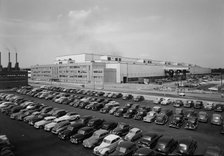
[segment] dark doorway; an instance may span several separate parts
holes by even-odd
[[[127,77],[123,77],[123,83],[127,83]]]

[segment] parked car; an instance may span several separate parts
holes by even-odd
[[[58,137],[61,139],[66,140],[64,139],[69,139],[70,137],[71,136],[77,133],[77,131],[81,128],[85,126],[85,124],[81,123],[73,123],[67,127],[64,131],[59,132]]]
[[[80,129],[79,129],[77,133],[77,134],[71,136],[70,138],[70,142],[76,144],[82,143],[84,139],[85,139],[91,136],[94,132],[94,128],[92,127],[84,127]]]
[[[178,143],[177,148],[175,152],[175,154],[180,155],[194,155],[194,153],[197,147],[197,143],[194,139],[190,138],[183,138],[179,140],[178,139]]]
[[[204,156],[223,156],[224,154],[223,148],[222,150],[220,147],[216,146],[208,146],[206,149],[205,154],[204,152]]]
[[[133,154],[137,149],[137,148],[136,144],[130,141],[124,141],[120,142],[116,148],[116,150],[112,153],[109,155],[114,156],[118,156],[116,155],[123,156],[128,156]]]
[[[173,118],[170,123],[169,126],[170,127],[179,129],[180,127],[181,129],[182,124],[183,126],[184,120],[183,115],[175,114],[173,117]]]
[[[143,119],[144,122],[154,122],[155,119],[157,114],[155,111],[151,111],[147,113],[147,114]]]
[[[202,109],[203,105],[203,101],[196,101],[194,104],[194,108],[197,109]]]
[[[109,112],[109,114],[113,115],[111,114],[113,114],[117,111],[119,111],[117,110],[121,107],[118,106],[116,106],[112,108]]]
[[[161,113],[157,115],[155,121],[156,124],[161,125],[165,125],[168,121],[168,116],[162,113]]]
[[[125,100],[131,100],[133,97],[133,95],[129,94],[127,94],[123,96],[122,99]]]
[[[181,100],[176,100],[173,102],[173,106],[176,107],[182,107],[183,105],[183,101]]]
[[[158,140],[162,135],[155,133],[148,133],[144,134],[140,140],[138,142],[138,146],[141,147],[152,148],[150,149],[154,148]]]
[[[87,115],[80,117],[80,119],[75,122],[80,123],[82,123],[86,125],[89,121],[89,120],[93,118],[94,117],[90,115]]]
[[[214,111],[217,112],[223,112],[224,110],[224,104],[216,104],[214,107]]]
[[[141,129],[137,128],[133,128],[129,130],[128,134],[125,135],[124,140],[129,141],[135,141],[140,138],[141,138],[143,134]]]
[[[132,118],[137,112],[138,111],[134,108],[129,108],[131,109],[128,109],[126,113],[123,114],[123,117],[126,118]]]
[[[98,111],[105,106],[105,103],[102,102],[100,103],[95,104],[92,108],[93,111]]]
[[[117,135],[122,136],[126,135],[129,131],[130,127],[131,126],[125,123],[120,122],[120,124],[119,122],[117,126],[114,130],[113,129],[111,133]]]
[[[208,122],[208,113],[203,111],[200,111],[198,114],[198,121],[200,122],[204,122],[204,123]]]
[[[118,123],[116,122],[105,121],[105,123],[104,121],[101,128],[106,130],[111,131],[115,128],[116,128]]]
[[[173,152],[175,149],[177,145],[177,141],[175,141],[172,137],[168,136],[163,136],[161,137],[160,137],[155,148],[155,150],[163,154],[167,155]]]
[[[221,114],[215,114],[217,113],[213,114],[212,113],[211,124],[217,125],[221,125],[223,121],[223,116],[222,118]]]
[[[205,110],[209,111],[214,109],[214,103],[212,102],[206,102],[203,104],[204,110]]]
[[[144,96],[137,96],[133,99],[135,102],[139,102],[144,100],[145,99]]]
[[[119,143],[124,140],[119,136],[114,134],[111,134],[105,137],[100,145],[95,147],[93,151],[94,154],[97,155],[101,156],[108,155],[114,151]]]
[[[187,129],[191,130],[195,130],[198,126],[198,121],[197,117],[189,117],[187,121],[186,120],[186,124],[184,128]]]
[[[172,103],[171,99],[169,98],[163,98],[163,99],[160,104],[163,105],[168,105]]]
[[[120,104],[111,105],[113,104],[109,105],[106,105],[102,108],[100,110],[101,113],[108,113],[112,108],[120,106],[118,105]]]
[[[144,109],[140,109],[137,111],[137,115],[136,113],[133,118],[136,120],[143,120],[143,119],[147,114],[148,111]]]
[[[62,121],[58,123],[51,129],[51,132],[54,134],[58,134],[62,131],[66,129],[67,129],[67,127],[72,123],[69,121]]]
[[[186,108],[190,108],[194,106],[194,101],[192,100],[188,100],[182,105]]]
[[[83,146],[87,148],[92,148],[96,146],[101,142],[102,142],[103,138],[105,138],[109,133],[110,132],[104,129],[100,129],[96,131],[95,131],[92,136],[88,138],[83,141]]]
[[[44,128],[45,125],[53,121],[56,117],[54,116],[49,116],[47,117],[46,117],[42,120],[39,121],[34,124],[34,127],[39,129],[40,128]]]
[[[97,118],[93,118],[89,120],[87,124],[88,127],[91,127],[95,129],[95,130],[101,128],[103,123],[105,120],[103,119]]]
[[[135,156],[154,156],[155,154],[155,153],[152,149],[144,147],[137,149],[137,151],[132,155]]]
[[[159,113],[161,111],[161,107],[159,106],[155,106],[152,108],[152,112],[153,111],[157,113]]]
[[[159,97],[158,97],[154,99],[153,102],[155,104],[161,104],[161,103],[163,100],[163,98]]]

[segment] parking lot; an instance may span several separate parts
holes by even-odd
[[[1,132],[7,134],[12,143],[15,147],[15,151],[16,155],[22,156],[27,155],[31,156],[38,155],[47,155],[45,156],[54,155],[90,155],[92,152],[92,150],[84,149],[82,145],[74,145],[67,141],[62,141],[56,136],[43,130],[37,130],[25,123],[18,121],[12,120],[7,116],[0,114]],[[112,115],[106,114],[102,114],[97,111],[75,108],[68,105],[58,104],[49,100],[45,100],[31,97],[26,95],[21,95],[15,92],[14,93],[36,102],[43,103],[47,105],[64,109],[68,111],[74,111],[81,115],[92,115],[99,118],[102,118],[108,121],[124,122],[130,124],[131,126],[140,128],[144,133],[151,132],[161,133],[159,134],[173,136],[177,140],[184,137],[191,137],[198,142],[198,147],[195,154],[202,155],[205,151],[206,147],[213,145],[217,145],[222,148],[224,148],[224,143],[223,141],[224,135],[220,134],[221,126],[217,126],[210,124],[210,118],[208,123],[199,123],[198,128],[194,131],[187,130],[183,128],[177,129],[169,128],[169,122],[165,125],[157,125],[154,123],[145,123],[145,122],[132,119],[126,119],[122,117],[116,117]],[[141,102],[137,102],[141,105],[146,105],[152,107],[156,105],[151,101],[145,101]],[[116,99],[120,104],[121,106],[134,101],[125,101],[121,99]],[[171,104],[167,106],[160,106],[163,108],[168,108],[174,110],[174,108]],[[207,111],[210,117],[213,111]]]

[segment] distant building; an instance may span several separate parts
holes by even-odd
[[[65,82],[72,82],[85,84],[86,83],[105,83],[103,82],[113,83],[142,82],[146,79],[152,79],[161,78],[167,76],[171,76],[177,74],[204,74],[211,73],[211,69],[189,64],[163,61],[157,61],[149,59],[130,58],[126,57],[106,55],[90,54],[79,54],[77,55],[69,55],[56,57],[55,64],[43,65],[36,65],[31,67],[31,78],[34,80],[39,80],[48,81],[55,80]]]
[[[9,58],[8,67],[3,68],[1,64],[1,51],[0,53],[0,89],[6,89],[16,87],[27,85],[28,85],[28,72],[19,68],[19,63],[17,61],[17,52],[16,55],[16,61],[15,66],[16,67],[12,68],[10,60],[10,53],[8,54]]]

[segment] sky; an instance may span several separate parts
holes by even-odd
[[[218,68],[224,68],[224,0],[0,0],[0,50],[2,54],[2,65],[7,67],[8,55],[9,50],[11,53],[11,63],[15,64],[15,53],[18,52],[18,60],[21,67],[28,67],[38,64],[53,64],[56,56],[72,54],[89,53],[116,55],[125,57],[146,58],[156,60],[191,63],[205,67]]]

